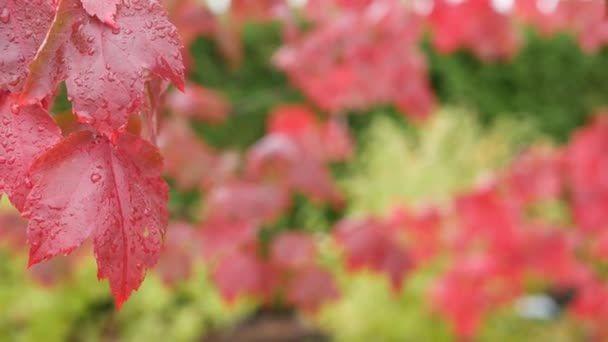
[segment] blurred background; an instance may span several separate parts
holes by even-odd
[[[0,341],[607,341],[608,333],[608,114],[601,109],[608,101],[608,16],[602,0],[163,0],[170,17],[183,37],[188,82],[184,94],[170,88],[155,109],[162,116],[157,142],[163,152],[170,197],[171,220],[160,263],[118,313],[105,282],[97,282],[95,261],[90,246],[27,269],[25,223],[4,198],[0,205]],[[64,93],[54,103],[57,121],[66,127],[74,120]]]

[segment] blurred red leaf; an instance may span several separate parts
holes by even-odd
[[[162,279],[166,285],[171,287],[180,282],[189,279],[192,273],[193,263],[198,252],[199,248],[198,244],[197,233],[191,225],[183,222],[174,222],[169,225],[158,263],[155,268],[160,274]]]
[[[315,266],[310,266],[299,271],[292,277],[286,290],[286,301],[298,308],[310,313],[315,313],[321,305],[329,301],[337,299],[338,295],[338,291],[333,277],[330,273]]]
[[[376,218],[367,218],[359,220],[343,220],[336,226],[334,235],[339,244],[344,248],[346,261],[348,268],[355,271],[365,268],[381,273],[385,273],[389,278],[394,291],[400,290],[406,275],[411,268],[412,264],[410,257],[400,242],[395,230],[390,227],[387,223],[383,222]]]
[[[165,121],[160,133],[159,140],[159,145],[165,159],[165,173],[174,179],[178,188],[185,191],[198,188],[201,185],[210,183],[212,178],[218,177],[212,181],[222,180],[225,175],[215,174],[218,158],[217,153],[209,147],[200,139],[194,133],[187,122],[180,118],[174,117]],[[229,173],[232,170],[225,170]]]
[[[174,115],[178,115],[187,119],[193,119],[200,120],[207,123],[220,123],[226,119],[230,110],[230,106],[227,99],[218,92],[195,84],[187,84],[183,92],[173,92],[168,96],[167,107]]]
[[[315,18],[315,25],[313,29],[292,40],[282,47],[275,56],[275,62],[279,68],[287,73],[292,83],[301,90],[317,105],[323,110],[332,113],[339,113],[353,110],[360,111],[379,104],[394,103],[407,114],[415,118],[425,118],[433,107],[434,99],[427,77],[426,62],[417,45],[421,32],[421,21],[409,12],[398,1],[375,1],[367,7],[367,2],[342,8],[339,16],[323,15]],[[304,59],[308,63],[301,63]]]
[[[583,229],[589,231],[601,231],[608,230],[608,117],[605,112],[601,112],[594,123],[576,132],[566,152],[567,173],[573,213],[577,224]]]
[[[208,193],[205,202],[205,210],[208,216],[215,217],[222,217],[235,220],[252,222],[257,223],[265,223],[270,222],[277,218],[290,204],[290,199],[287,192],[281,188],[271,184],[267,184],[243,181],[233,181],[213,187]]]
[[[270,259],[275,266],[282,270],[297,270],[314,263],[316,256],[316,247],[315,242],[310,234],[295,232],[287,232],[281,234],[272,241],[270,248]]]
[[[211,257],[224,255],[238,249],[242,246],[255,244],[259,228],[259,224],[255,221],[241,220],[233,218],[221,216],[212,216],[203,222],[201,229],[202,253],[207,257]]]
[[[441,53],[452,53],[461,48],[469,49],[477,56],[483,60],[507,59],[514,56],[518,50],[520,43],[520,39],[512,18],[506,13],[501,13],[496,10],[491,0],[470,0],[457,2],[446,0],[436,0],[429,18],[432,34],[432,41],[435,48]]]
[[[564,169],[562,160],[556,151],[536,149],[525,153],[512,163],[511,167],[507,170],[506,181],[510,194],[519,202],[523,205],[528,205],[539,201],[557,199],[563,190],[564,176]]]
[[[229,302],[234,302],[238,296],[252,296],[258,298],[266,299],[270,298],[275,288],[278,277],[269,266],[256,255],[250,252],[239,251],[235,251],[227,255],[214,267],[212,274],[212,279],[225,299]]]

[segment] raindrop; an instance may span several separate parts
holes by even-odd
[[[12,86],[17,86],[21,80],[21,79],[22,78],[18,77],[9,82],[9,85]]]
[[[101,175],[97,173],[93,173],[90,178],[90,180],[94,183],[96,183],[102,179]]]
[[[20,110],[20,108],[19,104],[15,103],[11,105],[10,109],[13,114],[19,114]]]
[[[0,13],[0,22],[5,23],[3,24],[8,24],[10,20],[10,12],[8,8],[6,7],[2,9],[2,10]]]

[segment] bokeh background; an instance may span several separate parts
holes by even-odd
[[[534,213],[534,222],[516,230],[538,229],[556,238],[540,245],[550,251],[540,279],[506,276],[503,271],[487,271],[497,264],[518,270],[533,262],[530,251],[508,246],[518,261],[503,261],[505,251],[489,242],[453,242],[465,235],[486,234],[458,228],[458,199],[488,196],[493,198],[470,209],[482,225],[496,225],[487,240],[504,239],[501,205],[513,200],[501,190],[502,179],[532,150],[531,162],[523,166],[524,188],[536,189],[556,172],[541,161],[575,149],[575,135],[595,135],[581,148],[596,171],[589,181],[607,177],[608,134],[600,110],[608,101],[608,51],[603,46],[608,37],[602,0],[456,1],[241,1],[165,0],[165,5],[184,38],[189,84],[184,95],[168,89],[158,143],[165,153],[172,220],[161,262],[118,313],[105,283],[97,281],[95,263],[89,247],[27,269],[25,224],[4,199],[0,207],[0,341],[22,341],[603,341],[608,314],[605,253],[595,251],[594,242],[602,240],[601,229],[608,231],[606,196],[608,182],[587,185],[605,191],[588,205],[597,211],[593,229],[586,229],[570,200],[577,189],[566,186],[555,194],[541,185],[542,203],[520,210]],[[403,245],[391,232],[378,240],[386,245],[366,245],[399,208],[421,213],[432,207],[450,232],[410,234]],[[298,261],[278,277],[289,279],[282,285],[275,285],[272,274],[262,270],[274,243],[286,233],[314,243],[312,257]],[[355,248],[338,235],[348,223],[370,233]],[[53,109],[69,125],[70,104],[62,94]],[[298,262],[311,263],[322,276],[306,280],[298,268]],[[431,233],[432,251],[420,263],[415,255]],[[296,155],[274,136],[290,136],[302,150]],[[320,142],[301,137],[312,127],[323,132]],[[516,282],[517,290],[486,292]],[[283,258],[299,258],[289,253],[302,246],[294,241]],[[396,248],[400,253],[388,257],[377,250]],[[237,258],[239,252],[256,254],[254,261]],[[442,296],[436,293],[441,286],[453,289]],[[397,84],[386,80],[402,72]],[[467,281],[445,280],[460,274]],[[525,12],[525,6],[536,6],[542,10]],[[560,256],[576,266],[555,262]]]

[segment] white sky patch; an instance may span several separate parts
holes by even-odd
[[[559,306],[551,297],[544,295],[531,295],[521,298],[515,302],[515,306],[518,313],[523,317],[528,319],[545,320],[550,320],[555,319],[559,312]]]
[[[555,11],[558,5],[560,0],[537,0],[536,4],[539,11],[542,13],[547,15],[553,13],[551,12]]]
[[[229,9],[231,4],[231,0],[206,0],[207,5],[211,11],[213,13],[216,15],[220,15],[226,13]]]
[[[513,8],[514,4],[514,0],[492,0],[491,2],[493,7],[498,13],[505,14],[510,13]]]
[[[429,15],[432,11],[434,7],[434,0],[413,0],[412,3],[412,8],[417,14],[425,16],[425,15]]]
[[[377,22],[383,19],[388,13],[390,9],[389,7],[386,3],[382,2],[373,2],[367,9],[367,13],[365,14],[368,14],[372,20]]]
[[[287,0],[289,5],[296,8],[302,8],[307,5],[308,0]]]

